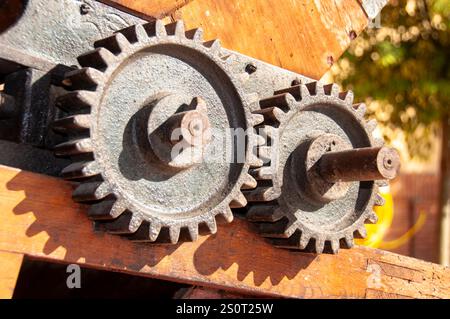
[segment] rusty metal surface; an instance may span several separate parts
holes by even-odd
[[[315,173],[315,165],[325,153],[368,147],[381,147],[384,142],[371,136],[376,124],[372,121],[368,122],[364,121],[365,105],[352,106],[353,96],[352,92],[341,93],[336,85],[322,85],[318,81],[293,86],[276,92],[274,96],[260,101],[261,112],[265,117],[262,132],[267,141],[266,145],[260,146],[259,155],[268,159],[263,167],[253,170],[252,174],[258,181],[258,188],[244,192],[249,202],[247,215],[249,220],[258,223],[261,234],[269,238],[277,246],[285,248],[305,250],[320,253],[325,252],[336,253],[340,247],[348,248],[352,246],[354,236],[365,237],[365,222],[376,222],[377,217],[372,209],[374,204],[382,205],[382,199],[378,194],[378,187],[385,184],[385,180],[379,181],[340,183],[331,183],[324,181],[320,175]]]
[[[69,66],[77,64],[76,57],[90,49],[94,41],[128,25],[142,22],[143,20],[93,0],[60,0],[56,1],[38,0],[16,1],[26,3],[24,12],[16,22],[0,34],[0,58],[18,62],[26,66],[48,71],[59,64]],[[11,50],[18,53],[12,54]],[[83,6],[87,10],[82,10]]]
[[[360,148],[336,152],[331,152],[323,155],[318,163],[318,172],[324,179],[332,183],[341,181],[345,182],[358,181],[369,181],[386,179],[391,180],[397,176],[400,166],[400,158],[398,152],[394,149],[386,147],[375,147],[371,148]]]
[[[0,77],[16,79],[5,83],[5,93],[14,97],[14,109],[1,123],[0,138],[50,149],[62,136],[67,141],[55,146],[55,153],[65,159],[54,163],[57,167],[71,159],[72,163],[61,172],[64,177],[81,183],[72,196],[75,200],[92,204],[89,214],[98,228],[139,241],[166,243],[197,239],[199,234],[217,232],[216,219],[231,222],[234,210],[247,212],[248,220],[258,223],[262,234],[279,247],[317,252],[336,252],[341,247],[352,247],[354,236],[365,236],[364,223],[377,221],[372,206],[383,204],[377,188],[386,181],[373,179],[390,178],[397,169],[395,155],[383,153],[382,142],[371,135],[376,123],[364,121],[365,105],[354,105],[352,93],[339,93],[335,85],[323,85],[308,78],[223,48],[218,41],[203,41],[201,29],[185,31],[181,22],[165,25],[160,21],[147,22],[91,0],[49,2],[41,0],[30,0],[21,17],[0,34]],[[247,130],[242,161],[232,161],[219,151],[212,160],[205,157],[206,151],[223,149],[217,137],[230,128]],[[363,4],[369,16],[381,8],[382,2],[367,4]],[[354,166],[347,160],[363,148],[373,150],[363,154]],[[190,146],[180,153],[174,158],[172,150],[179,143]],[[204,135],[210,128],[221,134]],[[49,133],[49,122],[59,135]],[[344,161],[350,169],[341,169]],[[234,155],[238,146],[231,144]],[[53,97],[63,92],[55,103]],[[60,76],[69,70],[64,80]]]
[[[249,167],[260,164],[252,152],[257,139],[252,130],[248,131],[244,160],[240,162],[230,160],[219,136],[228,136],[230,129],[250,129],[263,120],[262,116],[250,114],[251,104],[256,102],[242,87],[244,71],[236,73],[228,67],[234,63],[231,56],[224,56],[218,41],[204,42],[201,30],[185,31],[182,22],[165,25],[160,21],[148,24],[132,26],[94,44],[96,49],[80,56],[81,69],[69,73],[65,81],[72,91],[60,97],[57,103],[61,109],[69,112],[68,117],[59,120],[55,127],[62,128],[71,136],[68,141],[55,147],[57,156],[83,156],[83,160],[76,162],[63,170],[64,177],[83,181],[73,194],[73,198],[82,202],[98,201],[91,208],[89,216],[98,221],[98,226],[112,233],[123,234],[140,241],[176,243],[180,240],[196,240],[200,232],[216,233],[216,218],[228,222],[233,220],[232,208],[242,207],[247,204],[240,188],[253,187],[256,182],[248,173]],[[170,151],[173,147],[171,138],[173,129],[188,129],[182,135],[181,144],[187,139],[192,146],[187,151],[205,146],[218,152],[211,153],[208,159],[194,163],[178,160],[184,152],[171,159]],[[190,140],[200,123],[215,130],[215,138],[198,142]]]

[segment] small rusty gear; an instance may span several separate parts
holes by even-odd
[[[399,158],[395,150],[383,147],[384,141],[372,136],[377,122],[373,120],[366,122],[364,118],[366,108],[364,104],[353,105],[353,92],[340,93],[337,85],[322,85],[318,81],[305,84],[298,84],[283,90],[277,91],[274,96],[260,100],[260,109],[256,113],[264,115],[264,123],[256,128],[267,143],[258,147],[259,156],[265,163],[262,167],[251,169],[251,174],[258,182],[257,188],[243,192],[248,200],[247,219],[258,224],[261,235],[269,238],[277,247],[320,253],[324,252],[337,253],[340,247],[349,248],[353,246],[354,237],[364,238],[366,234],[364,223],[376,223],[377,217],[373,210],[373,205],[384,205],[384,200],[378,193],[379,186],[386,185],[386,180],[396,175],[399,167]]]
[[[219,40],[203,42],[201,29],[185,31],[181,21],[165,25],[158,20],[147,24],[131,26],[94,43],[95,50],[80,56],[78,60],[82,68],[68,73],[64,82],[71,91],[58,99],[57,106],[67,114],[54,123],[54,129],[68,135],[68,141],[55,147],[56,156],[72,156],[75,162],[62,171],[63,177],[80,183],[73,193],[74,200],[91,204],[88,215],[100,229],[126,236],[133,240],[173,244],[179,241],[196,240],[199,234],[216,232],[216,217],[230,223],[233,219],[232,208],[244,207],[247,203],[240,189],[254,188],[257,182],[248,174],[249,168],[262,165],[253,151],[259,137],[253,133],[253,127],[263,121],[263,116],[251,113],[250,97],[241,89],[241,74],[232,73],[230,54],[223,54]],[[211,148],[224,149],[217,137],[203,134],[210,128],[226,133],[230,128],[248,130],[244,162],[230,162],[219,152],[212,160],[202,161],[204,152]],[[174,145],[181,142],[190,144],[173,158],[169,155]],[[174,136],[176,129],[180,130],[179,136]],[[194,157],[187,156],[190,151]]]

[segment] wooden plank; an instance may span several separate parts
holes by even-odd
[[[194,0],[151,0],[153,1],[145,0],[99,0],[99,1],[122,10],[136,15],[145,18],[162,18],[172,13],[177,9]]]
[[[226,291],[215,289],[206,288],[204,287],[193,286],[188,288],[181,288],[175,295],[175,299],[238,299],[249,298],[249,296],[232,293]]]
[[[0,299],[8,299],[12,298],[17,280],[21,267],[23,258],[23,254],[13,253],[0,250]]]
[[[316,79],[320,78],[348,47],[352,39],[368,25],[368,18],[357,0],[342,1],[326,0],[316,1],[304,0],[196,0],[179,3],[183,1],[163,1],[159,4],[151,1],[114,0],[115,4],[151,15],[157,15],[162,12],[170,12],[166,9],[168,4],[172,3],[172,8],[179,8],[171,12],[171,19],[183,19],[189,29],[201,26],[204,30],[206,39],[220,38],[224,47]],[[155,9],[161,4],[161,10]]]
[[[62,180],[2,166],[0,166],[0,210],[2,218],[0,225],[0,250],[30,255],[34,257],[61,262],[78,263],[97,268],[130,273],[237,292],[251,295],[255,294],[301,298],[373,298],[381,296],[395,296],[401,298],[450,298],[450,270],[438,265],[382,251],[359,247],[349,250],[343,250],[337,255],[316,255],[277,249],[267,243],[251,229],[247,222],[236,218],[234,222],[220,227],[216,235],[201,237],[197,242],[180,244],[174,246],[134,243],[120,237],[94,232],[91,222],[84,216],[85,207],[71,201],[72,184]]]

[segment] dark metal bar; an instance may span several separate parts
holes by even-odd
[[[395,149],[387,147],[374,147],[372,148],[361,148],[344,151],[327,153],[323,155],[317,164],[317,168],[320,175],[327,181],[331,183],[339,182],[364,181],[369,181],[387,179],[392,179],[397,176],[400,166],[400,158],[398,153]]]

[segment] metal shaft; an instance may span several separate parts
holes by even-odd
[[[372,148],[362,148],[336,152],[332,152],[324,154],[319,161],[317,168],[320,175],[329,183],[359,181],[369,181],[395,178],[399,170],[400,164],[400,158],[398,153],[395,149],[387,147],[374,147]]]

